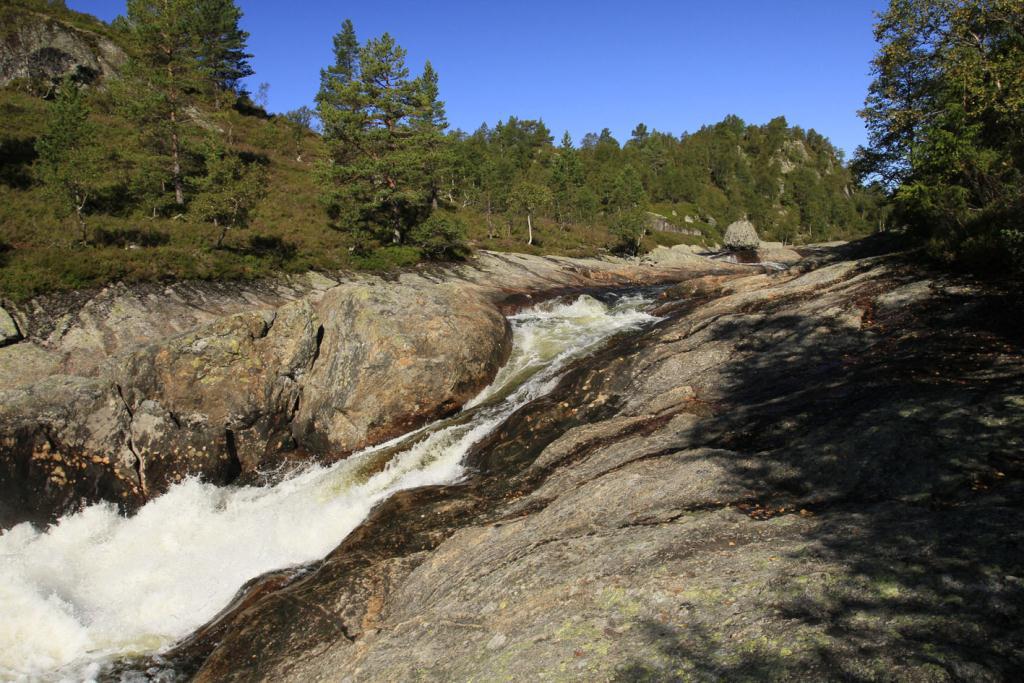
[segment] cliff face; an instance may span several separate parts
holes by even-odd
[[[126,59],[126,54],[114,41],[96,32],[74,26],[62,20],[23,8],[11,6],[0,9],[0,14],[4,27],[0,32],[0,87],[6,86],[17,80],[44,82],[58,80],[67,75],[72,75],[82,82],[95,83],[113,75]]]

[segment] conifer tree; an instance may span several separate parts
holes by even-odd
[[[195,121],[206,96],[237,88],[239,80],[252,73],[245,50],[246,33],[237,26],[241,13],[232,0],[128,0],[126,17],[118,23],[127,36],[129,57],[118,86],[118,99],[124,112],[139,128],[144,148],[150,156],[162,159],[167,169],[167,182],[173,189],[175,204],[181,207],[185,204],[186,154],[191,142],[201,133]]]
[[[443,105],[438,98],[436,73],[428,63],[422,76],[412,78],[405,62],[406,52],[387,33],[358,47],[351,21],[346,21],[334,41],[335,63],[321,72],[321,87],[317,97],[317,110],[329,159],[319,167],[318,177],[323,201],[334,224],[352,233],[360,249],[385,240],[400,244],[409,230],[429,217],[437,196],[439,169],[443,168],[442,132],[446,126]]]
[[[242,79],[255,74],[249,61],[252,56],[245,51],[249,33],[239,27],[242,13],[232,0],[197,0],[194,7],[195,17],[193,37],[196,48],[196,57],[200,69],[217,98],[222,92],[238,93]]]
[[[184,205],[185,178],[183,168],[185,138],[190,128],[185,110],[192,103],[193,93],[202,90],[203,76],[196,54],[193,34],[196,27],[194,3],[188,0],[128,0],[126,23],[130,48],[130,58],[124,69],[119,98],[125,111],[139,126],[145,148],[152,154],[165,159],[176,205]]]
[[[63,82],[54,101],[45,133],[39,138],[36,144],[38,159],[36,170],[37,176],[51,197],[54,210],[60,219],[75,215],[80,238],[83,243],[88,243],[88,231],[85,217],[87,204],[97,188],[96,176],[99,170],[99,152],[95,127],[89,120],[89,109],[78,86],[68,77]]]

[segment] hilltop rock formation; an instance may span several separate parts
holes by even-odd
[[[674,280],[696,274],[737,270],[691,254],[687,262],[648,267],[622,261],[576,260],[484,253],[476,262],[446,269],[425,269],[390,280],[358,276],[345,283],[315,274],[278,281],[244,284],[116,285],[98,292],[44,297],[11,309],[26,340],[0,348],[0,527],[26,520],[45,522],[84,503],[110,499],[129,512],[185,477],[199,476],[213,483],[256,482],[296,461],[337,459],[455,411],[489,382],[509,353],[510,331],[502,313],[543,297],[583,289]]]
[[[71,75],[81,82],[92,83],[112,76],[127,60],[124,51],[111,40],[97,33],[73,26],[57,19],[23,8],[11,6],[3,9],[4,30],[0,35],[0,88],[18,79],[49,82],[58,81],[66,75]]]
[[[575,365],[552,394],[523,408],[468,456],[469,482],[402,492],[385,502],[327,558],[304,571],[253,582],[233,608],[168,655],[170,663],[197,681],[270,680],[899,680],[1008,680],[1024,667],[1024,559],[1018,550],[1024,539],[1024,334],[1019,300],[1009,293],[930,273],[892,256],[854,258],[851,250],[777,274],[711,278],[667,292],[668,320]]]

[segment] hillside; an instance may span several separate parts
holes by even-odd
[[[119,70],[138,52],[125,25],[109,25],[45,0],[20,0],[5,6],[0,88],[0,295],[16,301],[48,291],[96,286],[116,280],[241,279],[308,270],[381,269],[410,266],[430,253],[418,244],[382,242],[364,250],[349,225],[328,221],[317,182],[319,163],[329,157],[324,140],[296,117],[267,115],[243,89],[198,91],[181,116],[184,202],[170,202],[165,150],[153,149],[153,131],[128,115]],[[748,126],[735,117],[680,137],[639,128],[621,147],[606,131],[585,136],[579,145],[556,146],[542,122],[512,119],[469,135],[456,130],[442,136],[444,166],[436,171],[434,203],[445,215],[457,217],[469,247],[588,257],[628,247],[615,221],[623,198],[654,213],[647,228],[668,227],[672,232],[647,229],[630,238],[640,250],[683,242],[717,245],[728,222],[749,214],[766,239],[805,242],[844,238],[870,231],[878,202],[856,186],[835,149],[819,134],[788,126],[781,117],[764,126]],[[96,137],[96,172],[89,179],[95,186],[84,205],[88,245],[84,243],[72,217],[57,215],[52,194],[39,181],[37,143],[54,117],[56,85],[66,73],[80,82]],[[259,167],[266,176],[265,191],[253,209],[247,228],[227,231],[223,246],[217,246],[218,227],[201,219],[197,199],[218,155],[234,157],[245,168]],[[528,216],[517,190],[524,188],[540,197]]]

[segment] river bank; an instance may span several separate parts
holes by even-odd
[[[649,311],[662,319],[570,362],[557,381],[501,418],[459,455],[459,479],[398,491],[383,500],[323,559],[250,581],[226,610],[159,658],[127,659],[101,675],[113,679],[128,671],[158,680],[580,680],[848,679],[859,680],[1005,680],[1021,669],[1024,560],[1018,551],[1024,526],[1024,363],[1021,301],[1013,291],[936,272],[869,243],[815,251],[785,271],[758,274],[742,268],[700,274],[689,268]],[[493,297],[516,310],[526,297],[508,289]]]
[[[260,481],[306,461],[330,462],[456,411],[491,380],[509,353],[510,331],[503,315],[540,300],[561,294],[674,281],[702,274],[734,272],[738,268],[681,251],[669,262],[654,265],[618,260],[585,260],[488,253],[462,265],[418,269],[387,279],[349,274],[333,279],[321,274],[246,284],[180,283],[167,286],[135,285],[34,300],[9,311],[24,339],[0,349],[0,529],[25,520],[44,524],[87,503],[107,499],[129,513],[191,475],[219,484]]]
[[[661,310],[669,319],[576,364],[551,394],[519,410],[465,458],[472,477],[461,485],[402,492],[385,502],[329,556],[300,576],[257,582],[229,613],[169,654],[171,664],[199,680],[527,680],[713,680],[718,679],[1005,680],[1021,669],[1024,559],[1019,552],[1022,530],[1024,399],[1020,303],[1013,293],[925,270],[895,255],[870,256],[842,250],[812,258],[785,273],[687,283]]]

